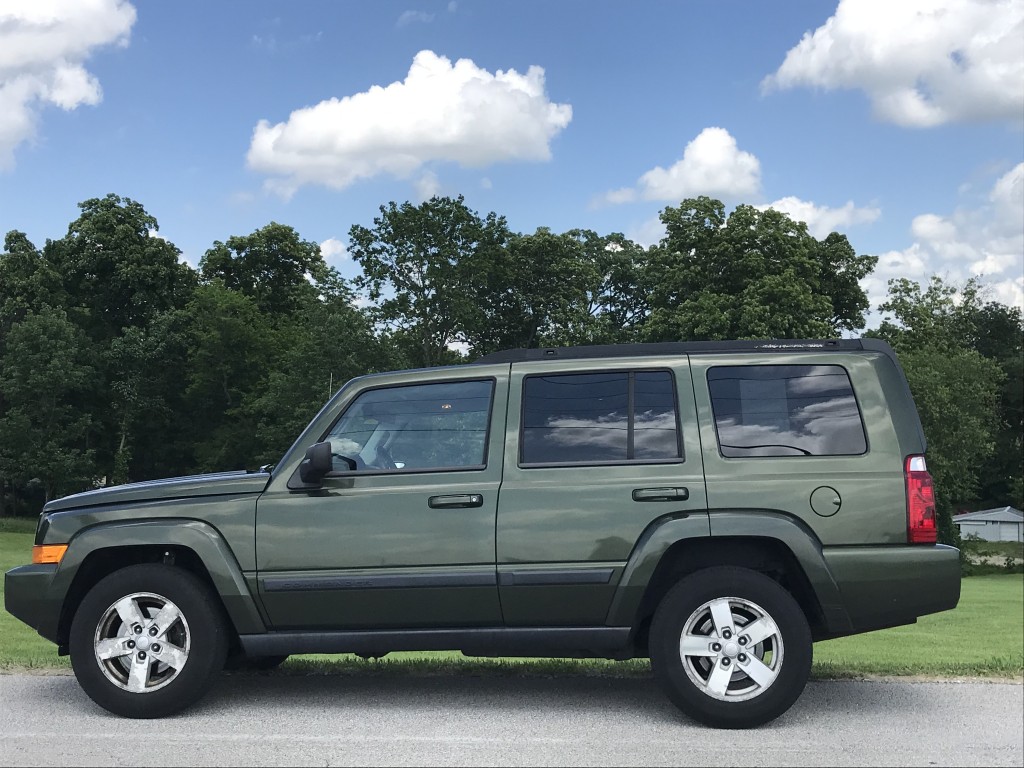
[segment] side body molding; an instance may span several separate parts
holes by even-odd
[[[233,552],[213,526],[196,520],[177,518],[162,518],[147,520],[99,524],[85,529],[73,537],[47,591],[47,599],[57,606],[62,606],[77,574],[88,556],[103,549],[141,546],[162,547],[178,547],[191,550],[203,563],[234,627],[240,633],[259,633],[267,631]],[[53,627],[39,627],[39,633],[48,638],[56,640],[61,609],[46,612],[53,622]]]
[[[706,538],[710,536],[710,523],[708,512],[693,511],[670,514],[653,522],[641,535],[631,554],[618,585],[609,610],[607,626],[632,626],[645,591],[659,563],[666,552],[674,544],[685,539]]]

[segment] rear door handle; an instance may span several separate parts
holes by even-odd
[[[483,498],[481,494],[461,494],[457,495],[446,495],[429,497],[428,502],[428,506],[433,509],[444,508],[462,508],[481,507],[483,504]]]
[[[672,488],[648,488],[634,489],[632,492],[632,500],[639,502],[668,501],[688,500],[688,489],[684,487],[680,488],[674,487]]]

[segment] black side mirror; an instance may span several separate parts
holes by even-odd
[[[301,463],[299,469],[300,478],[305,484],[318,484],[324,476],[332,470],[332,454],[330,442],[317,442],[306,450],[305,457]]]

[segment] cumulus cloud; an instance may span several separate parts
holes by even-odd
[[[793,196],[787,196],[766,205],[756,206],[761,210],[772,209],[789,215],[793,220],[805,222],[811,235],[819,239],[826,238],[832,231],[844,231],[852,226],[874,222],[880,215],[880,209],[873,207],[859,208],[851,201],[838,208],[817,205],[812,202],[802,200]]]
[[[910,229],[914,241],[909,247],[881,254],[875,272],[861,283],[875,306],[885,298],[887,279],[905,276],[925,284],[932,274],[938,274],[952,281],[961,282],[971,277],[980,277],[993,300],[1024,308],[1024,163],[1020,163],[995,181],[986,199],[973,207],[961,207],[946,215],[927,213],[914,217]]]
[[[764,90],[809,86],[825,89],[859,89],[868,95],[878,118],[908,127],[927,127],[955,121],[1007,119],[1018,123],[1024,120],[1024,11],[1024,3],[1015,0],[841,0],[835,12],[820,28],[808,33],[787,54],[780,68],[761,83]]]
[[[688,197],[703,195],[725,199],[731,199],[758,194],[760,187],[760,163],[754,155],[739,149],[736,141],[728,131],[719,127],[708,127],[686,145],[682,158],[666,169],[658,166],[646,172],[639,178],[636,186],[609,191],[602,197],[602,203],[617,204],[639,199],[676,202]]]
[[[99,81],[85,69],[84,63],[96,49],[113,44],[125,45],[136,16],[135,8],[124,0],[5,0],[0,6],[0,171],[14,166],[14,150],[19,144],[34,137],[40,110],[50,104],[69,111],[84,104],[95,105],[103,99]]]
[[[350,257],[346,246],[342,241],[335,238],[329,238],[320,243],[321,255],[328,264],[336,264],[346,260]]]
[[[408,179],[429,162],[454,162],[464,167],[481,168],[500,162],[550,160],[550,142],[572,119],[572,106],[550,102],[545,91],[544,69],[532,65],[524,75],[512,69],[490,73],[464,58],[455,62],[426,49],[415,56],[405,80],[341,98],[332,98],[292,112],[286,122],[273,124],[263,119],[256,125],[247,158],[249,168],[268,175],[267,187],[287,197],[304,184],[317,184],[340,190],[359,180],[385,174]]]

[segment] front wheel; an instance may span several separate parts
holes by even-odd
[[[85,596],[72,621],[69,646],[73,671],[86,694],[102,707],[115,714],[135,718],[155,718],[176,712],[201,699],[223,667],[228,644],[226,626],[214,594],[191,573],[167,565],[145,564],[122,568],[99,581]]]
[[[763,724],[786,712],[801,694],[809,675],[812,657],[812,639],[806,618],[791,594],[765,575],[747,569],[723,566],[701,570],[684,578],[665,595],[655,613],[650,632],[650,655],[656,679],[673,703],[692,718],[717,728],[747,728]]]

